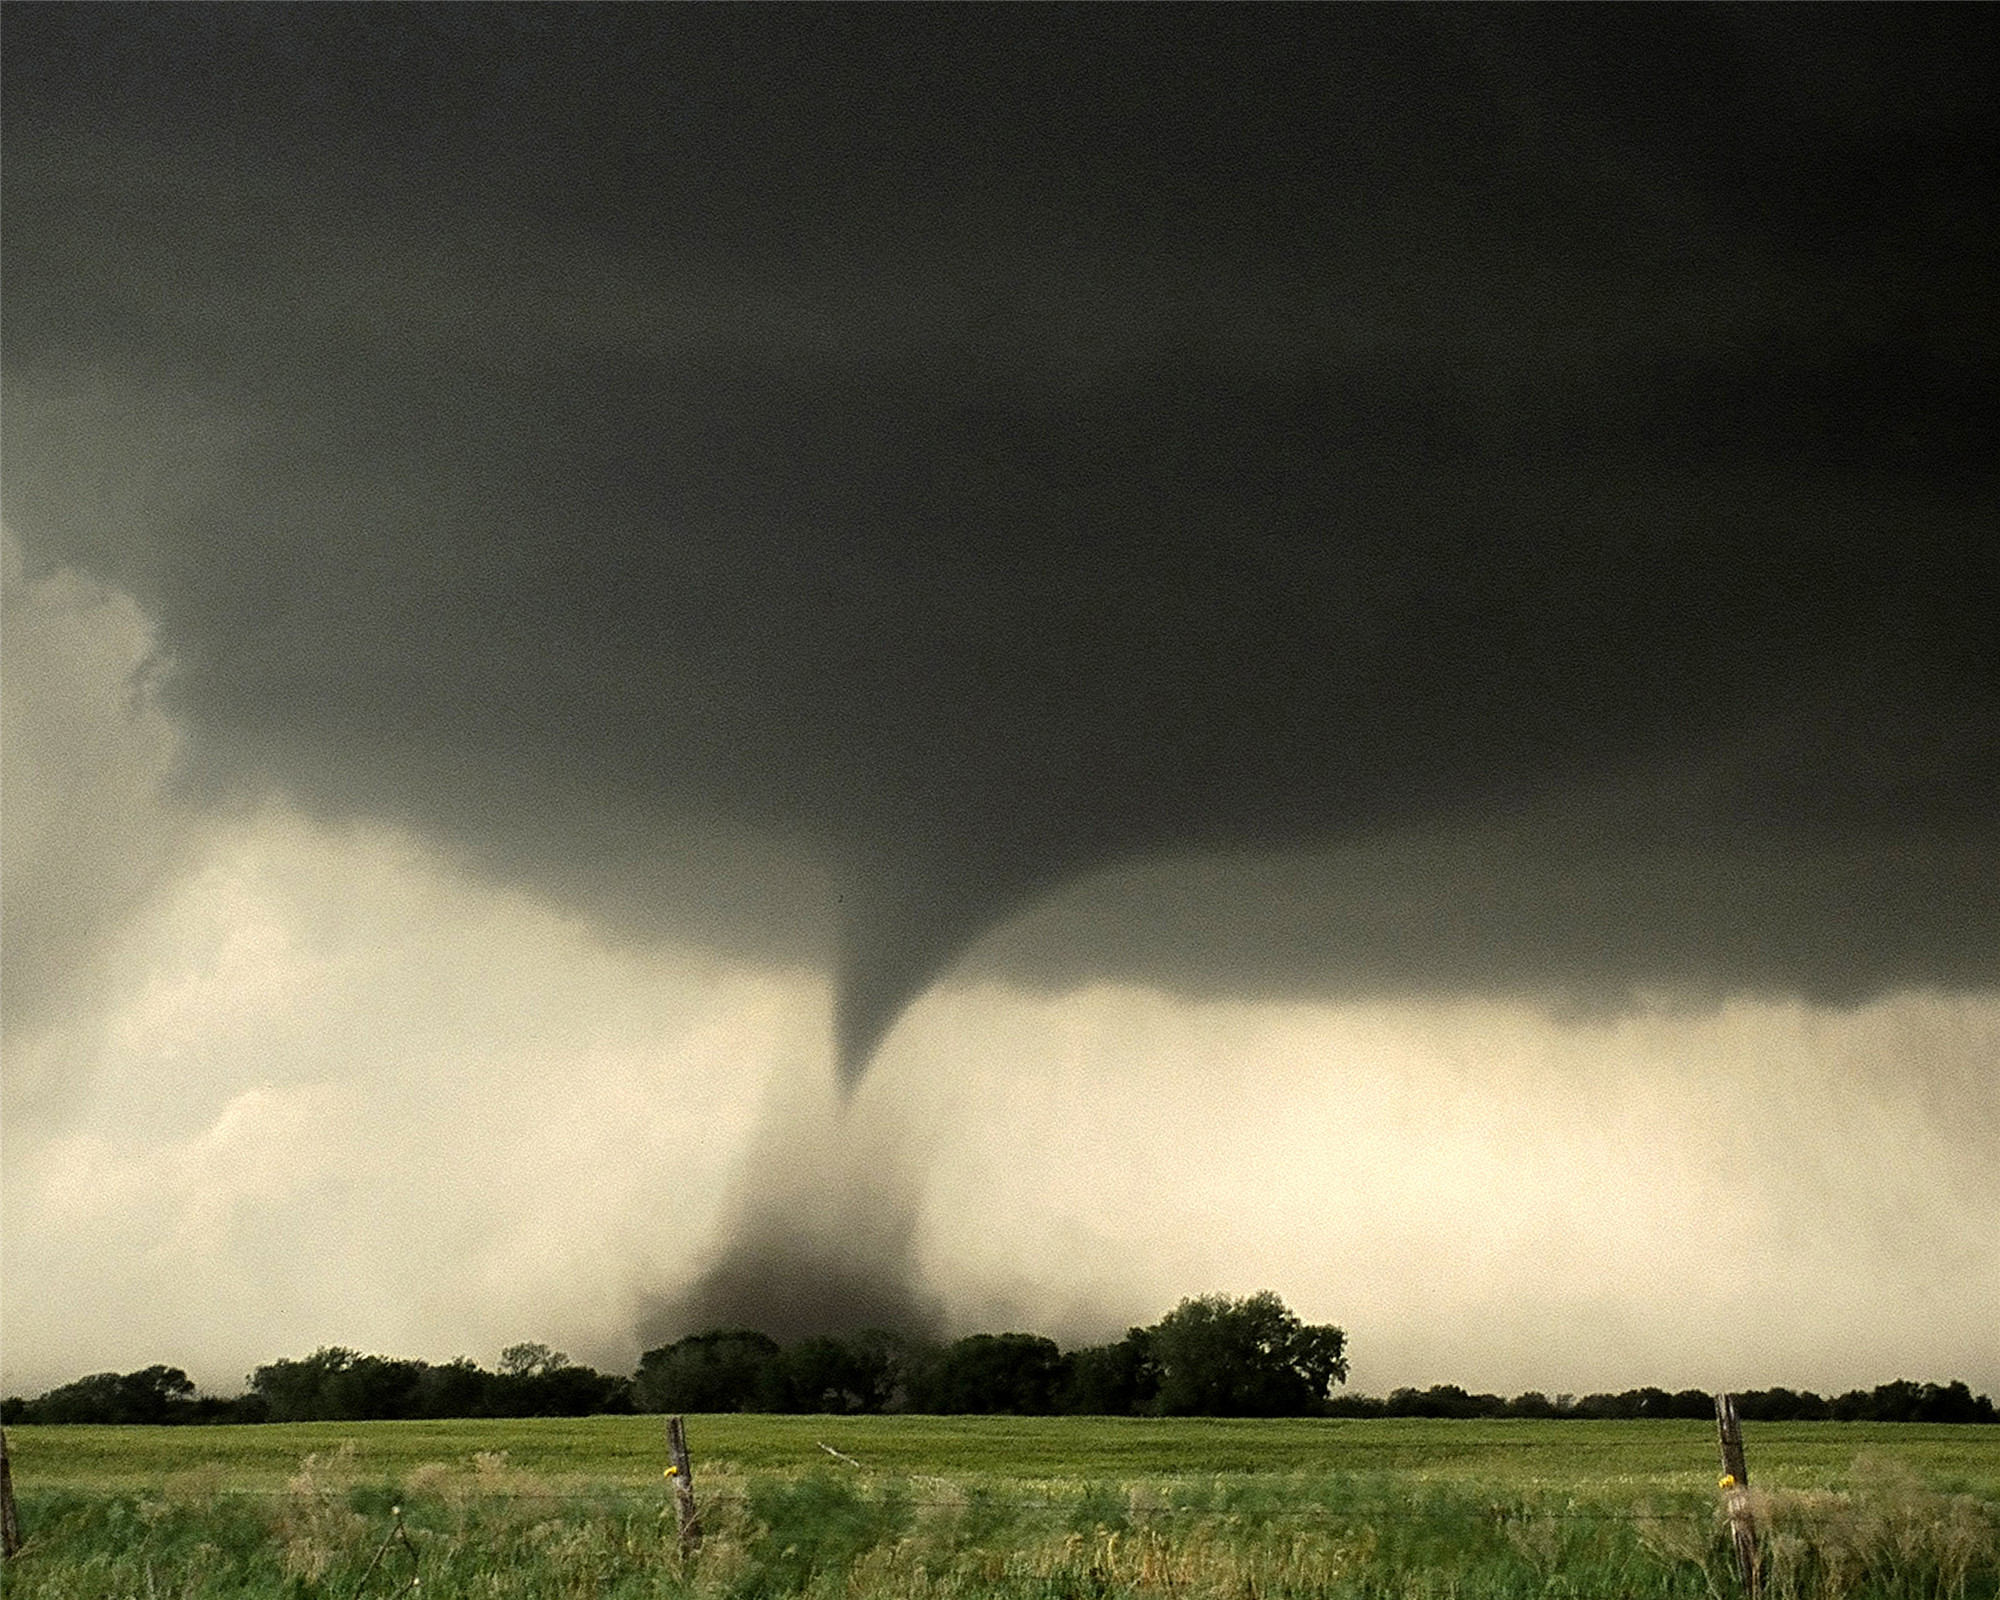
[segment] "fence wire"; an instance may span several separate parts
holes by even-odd
[[[1723,1505],[1627,1508],[1482,1504],[1447,1500],[1437,1504],[1336,1507],[1310,1503],[1284,1503],[1265,1510],[1178,1504],[1104,1504],[1100,1524],[1166,1519],[1235,1521],[1251,1528],[1282,1523],[1356,1524],[1470,1518],[1493,1524],[1561,1522],[1654,1525],[1664,1523],[1713,1524],[1725,1518]],[[442,1491],[433,1498],[449,1506],[491,1502],[559,1507],[589,1506],[608,1511],[650,1510],[665,1518],[675,1514],[671,1493],[654,1497],[649,1490],[627,1485],[575,1490],[472,1486]],[[976,1510],[983,1515],[1097,1511],[1088,1497],[998,1497],[978,1487],[956,1495],[925,1497],[894,1494],[895,1478],[872,1477],[864,1481],[876,1503],[893,1498],[899,1507],[915,1512]],[[1841,1491],[1772,1488],[1777,1495],[1825,1494],[1832,1502],[1814,1505],[1787,1499],[1770,1508],[1770,1515],[1788,1525],[1831,1525],[1851,1519],[1855,1507],[1841,1499]],[[704,1516],[724,1508],[750,1515],[753,1503],[750,1493],[697,1493],[698,1512]],[[218,1490],[217,1496],[275,1501],[296,1497],[297,1492],[278,1485]],[[2000,1520],[2000,1505],[1974,1496],[1963,1496]],[[69,1490],[77,1494],[140,1493],[144,1490]],[[431,1497],[412,1494],[404,1504],[414,1506]],[[399,1527],[404,1505],[387,1514]],[[52,1498],[67,1491],[54,1487],[40,1492]]]

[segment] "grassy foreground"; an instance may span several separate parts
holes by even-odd
[[[1304,1420],[710,1416],[688,1421],[707,1541],[691,1562],[678,1557],[660,1418],[327,1424],[212,1428],[20,1428],[8,1432],[27,1547],[7,1575],[7,1593],[39,1597],[283,1596],[296,1600],[420,1591],[427,1596],[957,1596],[1725,1596],[1737,1587],[1717,1511],[1713,1430],[1690,1422]],[[1763,1525],[1764,1593],[1774,1596],[2000,1596],[2000,1430],[1875,1424],[1746,1424],[1746,1445]]]

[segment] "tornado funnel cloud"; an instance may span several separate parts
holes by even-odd
[[[642,1348],[716,1328],[753,1328],[785,1343],[805,1336],[876,1328],[916,1338],[934,1337],[944,1324],[940,1302],[928,1287],[921,1259],[922,1150],[901,1131],[892,1108],[856,1099],[854,1089],[822,1067],[797,1071],[776,1086],[720,1211],[710,1245],[686,1283],[648,1298],[636,1321]]]

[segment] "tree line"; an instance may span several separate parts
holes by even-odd
[[[1715,1397],[1706,1390],[1688,1389],[1671,1393],[1653,1386],[1619,1392],[1549,1397],[1533,1391],[1510,1398],[1488,1393],[1471,1394],[1456,1385],[1437,1385],[1425,1390],[1398,1388],[1385,1398],[1356,1395],[1333,1397],[1323,1409],[1326,1415],[1353,1417],[1638,1419],[1643,1418],[1713,1419]],[[1975,1395],[1962,1380],[1942,1385],[1898,1379],[1870,1390],[1854,1389],[1833,1397],[1781,1387],[1734,1392],[1739,1419],[1755,1421],[1832,1421],[1968,1423],[2000,1423],[2000,1411],[1988,1395]]]
[[[203,1396],[179,1368],[156,1365],[131,1374],[94,1374],[30,1400],[11,1396],[0,1407],[5,1423],[186,1423],[550,1416],[640,1412],[761,1412],[1179,1416],[1711,1418],[1714,1398],[1706,1391],[1639,1388],[1618,1394],[1497,1396],[1446,1385],[1398,1389],[1385,1398],[1334,1393],[1347,1377],[1346,1336],[1339,1327],[1307,1324],[1267,1291],[1241,1299],[1212,1295],[1185,1300],[1158,1322],[1113,1342],[1065,1351],[1049,1338],[1025,1333],[977,1334],[938,1346],[875,1329],[781,1343],[751,1329],[714,1329],[646,1351],[632,1376],[600,1373],[538,1343],[510,1346],[493,1372],[463,1358],[441,1364],[369,1355],[338,1347],[257,1367],[241,1397]],[[1945,1385],[1899,1381],[1830,1398],[1783,1388],[1737,1394],[1738,1412],[1744,1419],[1983,1423],[2000,1421],[1991,1399],[1956,1381]]]
[[[590,1415],[634,1411],[631,1379],[570,1363],[566,1355],[539,1344],[518,1344],[503,1351],[499,1371],[487,1371],[465,1357],[444,1363],[361,1354],[343,1347],[326,1347],[303,1359],[283,1359],[255,1369],[242,1396],[202,1396],[183,1370],[159,1364],[130,1374],[93,1374],[29,1400],[13,1396],[0,1403],[6,1423],[188,1424]]]
[[[1266,1291],[1237,1301],[1218,1295],[1190,1298],[1151,1327],[1133,1328],[1118,1342],[1065,1352],[1047,1337],[1023,1333],[976,1334],[936,1348],[912,1344],[881,1333],[805,1339],[787,1347],[754,1330],[712,1330],[645,1352],[634,1380],[635,1403],[647,1411],[863,1412],[894,1410],[935,1414],[1026,1414],[1278,1416],[1312,1414],[1326,1405],[1334,1385],[1346,1379],[1345,1333],[1336,1326],[1307,1324]]]

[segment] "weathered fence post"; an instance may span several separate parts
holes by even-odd
[[[11,1560],[18,1552],[20,1545],[18,1518],[11,1479],[11,1468],[4,1429],[0,1429],[0,1558]]]
[[[1760,1578],[1742,1437],[1733,1395],[1718,1392],[1715,1401],[1726,1509],[1729,1519],[1739,1580],[1746,1594],[1755,1597],[1760,1593]]]
[[[701,1533],[691,1480],[691,1468],[682,1415],[673,1415],[667,1420],[668,1441],[672,1464],[669,1470],[675,1481],[676,1508],[680,1550],[683,1559],[697,1550],[701,1542]]]

